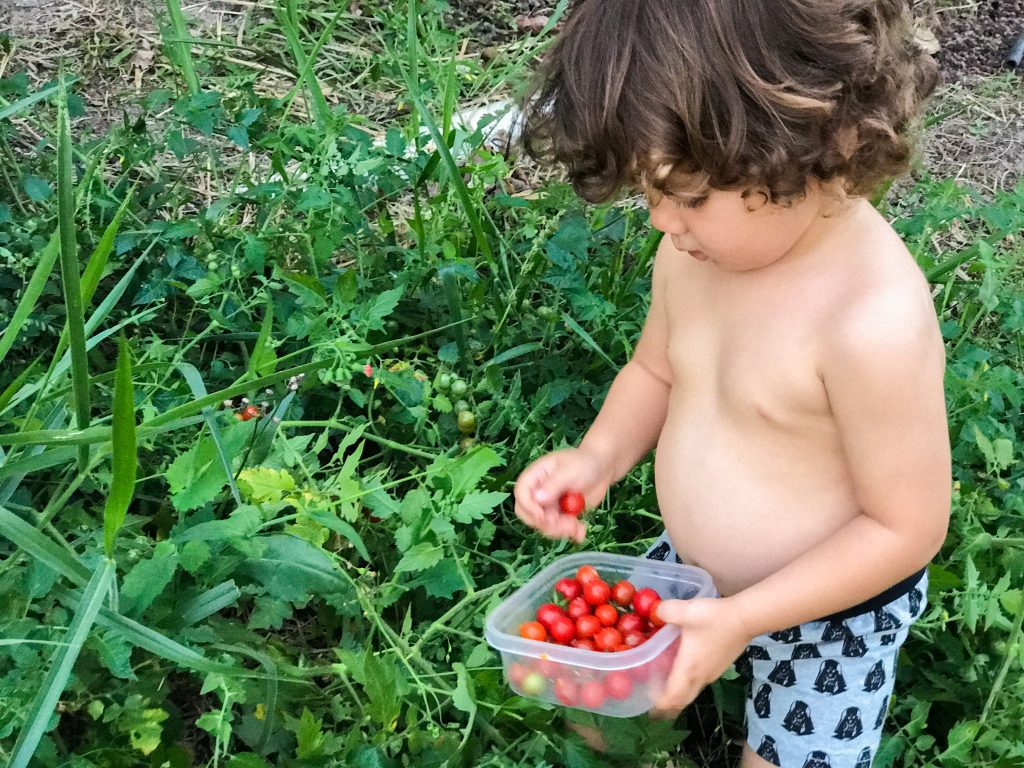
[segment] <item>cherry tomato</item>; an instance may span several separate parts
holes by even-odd
[[[551,603],[540,605],[536,612],[536,620],[549,630],[552,624],[557,618],[566,616],[564,610],[556,605]]]
[[[561,665],[549,658],[538,659],[534,665],[534,669],[548,679],[553,680],[561,673],[562,669]]]
[[[559,502],[561,513],[575,517],[579,517],[585,509],[585,499],[583,495],[577,491],[569,491],[561,495]]]
[[[637,682],[643,682],[649,679],[652,669],[652,663],[647,663],[630,669],[629,673],[633,680]]]
[[[556,592],[567,600],[572,600],[580,595],[581,587],[579,583],[575,578],[568,577],[559,580],[556,584],[554,588]]]
[[[611,627],[605,627],[598,632],[594,637],[595,644],[598,649],[604,651],[613,651],[615,647],[623,642],[623,637],[619,631]]]
[[[633,598],[632,604],[635,613],[645,619],[649,617],[651,606],[654,601],[660,600],[660,595],[652,588],[647,587],[637,591]]]
[[[666,623],[656,614],[662,600],[659,599],[651,603],[649,611],[648,621],[653,630],[661,628]]]
[[[622,670],[615,670],[607,674],[604,684],[605,690],[610,697],[615,699],[622,700],[628,699],[633,691],[633,682],[629,674]]]
[[[634,613],[625,613],[619,617],[616,628],[620,630],[624,635],[630,632],[643,632],[645,624],[644,619]]]
[[[631,650],[632,646],[628,645],[624,643],[617,644],[612,650],[614,652],[618,652]]]
[[[507,669],[507,677],[510,683],[516,687],[521,688],[524,680],[530,671],[526,665],[518,662],[512,662]]]
[[[457,426],[460,432],[464,434],[470,434],[475,430],[477,422],[476,415],[471,411],[465,410],[457,414]]]
[[[576,574],[576,579],[581,585],[585,586],[587,582],[601,579],[596,569],[592,566],[588,565],[584,565],[579,568]]]
[[[585,639],[594,637],[600,631],[602,626],[599,620],[595,616],[587,614],[580,617],[576,620],[575,627],[575,634],[578,639]]]
[[[597,606],[594,610],[594,614],[603,626],[612,626],[616,624],[618,620],[618,612],[615,607],[606,603]]]
[[[567,615],[572,619],[577,620],[582,616],[591,615],[591,607],[582,596],[571,600],[566,610]]]
[[[576,623],[566,615],[559,615],[554,619],[549,627],[550,634],[555,643],[564,645],[569,643],[575,635],[576,631]]]
[[[598,708],[606,701],[606,693],[603,685],[599,681],[591,680],[583,684],[580,691],[580,698],[584,706],[591,708]]]
[[[577,639],[571,640],[570,645],[573,647],[580,649],[592,651],[596,651],[596,648],[590,639]]]
[[[460,379],[455,379],[451,385],[452,394],[459,398],[466,394],[468,390],[468,386],[466,382]]]
[[[614,602],[621,606],[626,607],[630,606],[636,591],[634,586],[628,580],[621,580],[613,586],[611,594]]]
[[[536,621],[531,621],[521,625],[519,629],[519,633],[521,637],[532,640],[543,641],[547,640],[547,631],[541,623]]]
[[[583,588],[583,596],[587,603],[591,605],[596,606],[606,603],[610,595],[610,588],[606,582],[599,578],[584,583]]]
[[[525,694],[532,696],[540,696],[547,690],[547,682],[543,676],[536,672],[531,672],[523,679],[522,688]]]
[[[578,700],[579,694],[579,686],[571,678],[563,677],[559,677],[554,684],[554,692],[557,699],[563,704],[567,706],[575,706]]]
[[[638,631],[623,632],[623,643],[628,647],[635,647],[644,643],[647,638],[642,632]]]

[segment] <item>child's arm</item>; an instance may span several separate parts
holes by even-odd
[[[672,268],[669,259],[679,257],[668,238],[663,238],[654,260],[651,302],[645,324],[632,358],[617,375],[595,420],[578,447],[600,456],[609,473],[609,484],[615,483],[628,473],[656,444],[666,418],[673,374],[668,358],[668,327],[665,290],[665,271]]]
[[[834,534],[770,576],[735,595],[718,600],[664,601],[659,616],[682,627],[682,646],[657,709],[671,713],[687,705],[705,684],[717,678],[755,636],[819,618],[869,599],[924,566],[940,548],[946,534],[950,505],[951,465],[943,386],[944,350],[930,304],[907,307],[905,297],[862,307],[839,328],[820,371],[846,455],[861,513]]]

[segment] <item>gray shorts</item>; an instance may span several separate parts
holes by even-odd
[[[770,764],[784,768],[870,768],[879,743],[893,687],[898,651],[907,637],[910,625],[921,615],[926,604],[927,576],[925,571],[886,594],[885,602],[873,601],[871,609],[849,615],[848,611],[755,638],[736,662],[736,669],[750,684],[746,705],[747,745]],[[647,558],[681,562],[665,533],[648,551]]]

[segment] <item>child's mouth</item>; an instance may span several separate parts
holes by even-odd
[[[692,250],[688,252],[691,256],[699,261],[708,261],[708,256],[701,251],[697,250]]]

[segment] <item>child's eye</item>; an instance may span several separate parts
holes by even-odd
[[[689,198],[683,200],[676,200],[683,207],[690,209],[694,209],[698,208],[705,203],[708,197],[707,194]]]

